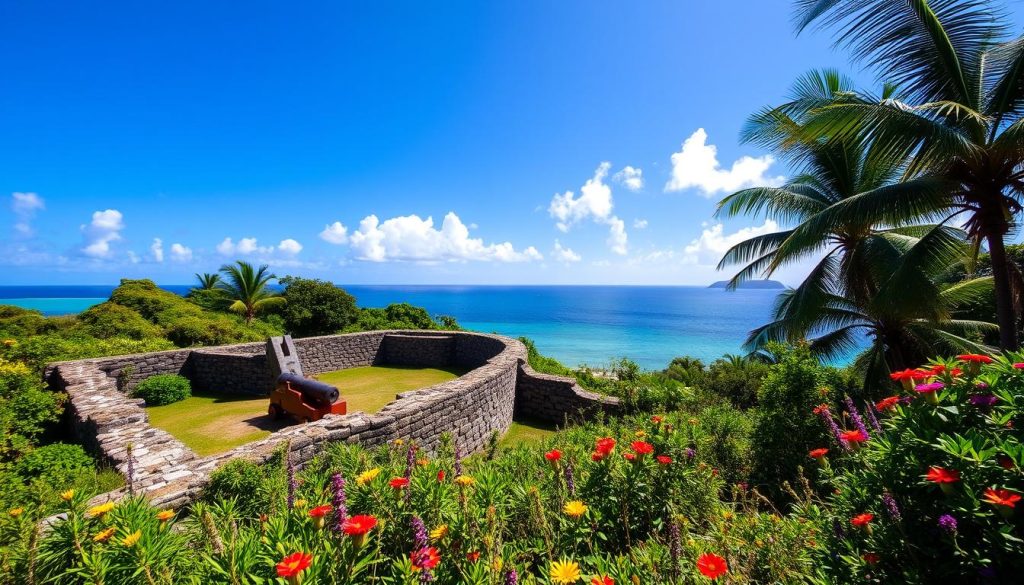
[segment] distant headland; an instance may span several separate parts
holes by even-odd
[[[774,280],[749,280],[738,283],[737,289],[787,289],[786,285]],[[727,288],[729,281],[725,280],[721,281],[718,281],[708,286],[708,288]]]

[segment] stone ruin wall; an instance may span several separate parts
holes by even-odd
[[[617,400],[583,391],[573,379],[535,373],[526,362],[526,349],[519,341],[505,337],[464,332],[406,331],[379,331],[297,339],[295,343],[306,376],[358,366],[381,364],[438,367],[456,365],[471,369],[467,374],[448,382],[399,394],[394,401],[375,414],[356,412],[341,416],[330,415],[317,422],[288,426],[267,437],[220,454],[202,458],[164,430],[150,426],[143,400],[130,398],[125,392],[150,375],[173,373],[187,376],[197,391],[267,395],[273,386],[263,343],[176,350],[51,364],[45,373],[52,387],[68,393],[67,415],[74,434],[86,446],[127,476],[129,464],[128,445],[132,445],[132,485],[155,505],[176,508],[192,502],[206,484],[212,471],[236,457],[260,462],[268,460],[276,450],[288,444],[291,460],[301,467],[331,442],[341,441],[373,447],[398,438],[414,440],[430,452],[436,448],[443,433],[449,432],[465,452],[482,450],[493,433],[507,430],[515,414],[561,424],[568,416],[620,409]],[[124,496],[124,489],[97,496],[99,502]]]

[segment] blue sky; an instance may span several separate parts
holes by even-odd
[[[333,2],[110,2],[100,10],[81,2],[4,2],[0,14],[0,161],[0,259],[7,284],[114,283],[121,277],[148,277],[162,283],[180,283],[238,257],[271,263],[276,273],[318,276],[343,283],[702,284],[728,276],[713,270],[723,248],[744,234],[771,229],[758,217],[720,223],[713,218],[715,202],[726,192],[753,182],[780,181],[790,170],[737,139],[742,124],[755,109],[784,99],[795,77],[813,68],[834,67],[857,73],[822,33],[794,35],[791,0],[734,3],[689,1]],[[799,267],[779,276],[789,283],[801,277]]]

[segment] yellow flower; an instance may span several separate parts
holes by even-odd
[[[462,486],[469,486],[475,483],[475,479],[469,476],[463,475],[459,475],[455,480],[455,482]]]
[[[169,520],[174,517],[175,513],[171,510],[162,510],[156,514],[156,518],[161,522],[165,522]]]
[[[573,518],[579,518],[585,514],[587,510],[587,506],[582,501],[574,500],[566,503],[563,507],[563,512],[567,515]]]
[[[24,509],[20,507],[18,507],[10,510],[9,511],[9,515],[13,517],[16,517],[21,515],[24,511]]]
[[[636,438],[642,438],[646,436],[646,432],[642,430],[637,430],[634,434]]]
[[[381,471],[379,468],[374,468],[364,472],[357,476],[356,483],[361,486],[371,482],[376,478],[377,478]]]
[[[498,572],[502,571],[503,565],[503,559],[500,557],[495,557],[492,562],[492,567],[493,571]]]
[[[443,539],[449,533],[449,529],[447,525],[442,524],[430,532],[429,536],[433,540],[437,541]]]
[[[696,418],[689,418],[688,421],[689,424],[694,425],[698,424],[699,422],[700,421]]]
[[[298,499],[294,501],[294,507],[298,509],[302,509],[306,507],[307,503],[308,502],[304,499]]]
[[[140,540],[142,535],[140,530],[138,530],[125,537],[122,542],[127,547],[132,547]]]
[[[115,528],[111,527],[103,530],[94,535],[93,540],[95,542],[104,542],[108,540],[115,532]]]
[[[579,581],[581,577],[580,567],[575,561],[554,561],[551,566],[550,573],[550,578],[553,583],[560,585],[567,585],[575,583]]]
[[[87,514],[91,517],[102,517],[113,509],[115,505],[113,502],[106,502],[106,503],[94,506],[87,511]]]
[[[6,347],[12,347],[17,345],[17,341],[13,339],[5,339],[4,338],[3,343]]]
[[[417,465],[422,467],[428,465],[429,463],[429,459],[425,458],[421,458],[416,461]]]
[[[404,440],[400,438],[398,438],[393,441],[394,445],[399,446],[405,445],[404,444]]]
[[[61,493],[60,496],[64,502],[70,501],[74,497],[75,493],[75,489],[70,489]]]

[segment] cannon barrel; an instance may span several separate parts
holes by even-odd
[[[326,383],[304,377],[298,374],[284,373],[277,378],[277,384],[289,383],[292,388],[300,392],[307,398],[319,403],[326,405],[330,405],[337,401],[339,397],[339,393],[337,388]]]

